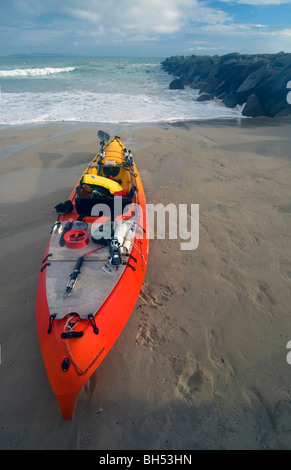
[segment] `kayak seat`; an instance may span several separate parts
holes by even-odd
[[[106,187],[95,185],[97,186],[92,187],[92,191],[90,197],[95,199],[99,197],[112,197],[112,196],[108,188],[104,188]]]
[[[105,167],[104,165],[103,170],[103,172],[106,177],[109,178],[110,178],[110,176],[115,178],[119,175],[120,171],[120,168],[118,167]]]
[[[111,211],[112,217],[114,216],[114,197],[110,195],[109,197],[104,196],[100,196],[96,190],[94,197],[85,197],[77,196],[75,200],[75,206],[77,213],[81,216],[91,216],[93,206],[97,204],[105,204],[109,207]],[[134,194],[134,188],[126,195],[128,196],[121,197],[121,203],[122,211],[128,205],[132,202]],[[103,214],[98,214],[101,215]]]

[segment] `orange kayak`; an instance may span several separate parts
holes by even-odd
[[[146,201],[140,176],[130,151],[126,150],[119,137],[114,137],[111,141],[108,134],[99,131],[100,151],[93,159],[83,174],[66,202],[56,206],[58,217],[51,231],[42,263],[38,282],[36,308],[38,333],[43,360],[50,383],[58,402],[63,419],[72,420],[78,395],[81,389],[103,360],[117,339],[125,325],[136,303],[145,275],[148,256],[147,221]]]

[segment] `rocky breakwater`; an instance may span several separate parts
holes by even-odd
[[[198,101],[203,101],[218,98],[227,106],[232,108],[238,105],[244,105],[242,114],[250,117],[265,116],[271,117],[291,115],[291,100],[287,96],[291,89],[291,53],[281,52],[277,54],[257,54],[253,55],[233,53],[222,56],[176,56],[165,59],[162,63],[163,70],[176,77],[169,85],[169,89],[182,89],[186,86],[199,90]]]

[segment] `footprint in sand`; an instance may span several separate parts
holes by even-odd
[[[216,330],[212,329],[207,331],[206,341],[208,348],[208,355],[210,360],[216,368],[223,369],[224,373],[229,375],[233,377],[235,374],[235,370],[231,363],[225,356],[222,352],[218,351],[222,349],[220,344],[222,340],[222,336],[220,328]]]
[[[152,348],[155,344],[159,345],[165,343],[172,335],[181,334],[182,330],[177,327],[176,322],[171,319],[167,314],[168,303],[174,295],[175,296],[185,294],[186,290],[185,288],[180,289],[173,289],[168,285],[155,285],[154,287],[150,284],[144,285],[139,296],[141,303],[138,308],[142,309],[141,312],[140,326],[136,338],[136,342]]]
[[[175,294],[172,290],[168,285],[163,285],[157,286],[154,290],[150,285],[142,288],[141,292],[139,297],[144,304],[145,305],[156,308],[160,308],[164,306],[171,298]]]
[[[175,396],[180,399],[185,400],[187,403],[191,404],[191,403],[203,400],[213,393],[213,383],[212,379],[208,373],[204,370],[199,362],[192,356],[191,352],[188,352],[183,369],[179,377],[175,392]]]
[[[140,343],[148,347],[152,347],[156,344],[159,344],[164,341],[162,336],[160,336],[159,332],[155,324],[152,323],[150,315],[146,313],[146,314],[143,315],[142,320],[141,318],[142,323],[139,329],[138,333],[136,337],[136,343]]]
[[[264,282],[260,282],[258,286],[258,291],[256,299],[259,304],[264,305],[270,305],[275,306],[276,304],[276,300],[274,295],[271,289],[268,284]]]

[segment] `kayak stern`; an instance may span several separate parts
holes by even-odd
[[[76,402],[78,396],[78,392],[74,394],[66,395],[56,395],[56,396],[62,416],[63,420],[72,420],[74,414]]]

